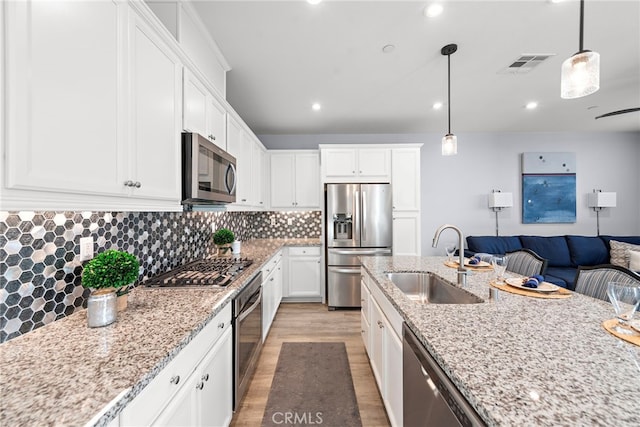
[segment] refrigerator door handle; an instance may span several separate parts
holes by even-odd
[[[367,216],[366,218],[367,212],[366,193],[363,189],[362,192],[362,228],[361,232],[362,234],[362,238],[361,240],[363,243],[367,241]]]
[[[365,249],[361,250],[342,250],[330,249],[330,253],[341,255],[367,255],[386,254],[390,254],[392,249],[373,249],[369,250]]]
[[[360,191],[355,189],[354,194],[354,205],[353,203],[355,213],[353,218],[354,232],[354,238],[356,242],[356,246],[361,246],[362,241],[361,238],[361,228],[362,222],[360,217],[361,213],[360,196]]]
[[[329,267],[329,271],[330,271],[342,274],[360,274],[362,268],[358,267],[343,267],[345,268],[337,267]]]

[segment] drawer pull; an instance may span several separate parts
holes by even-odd
[[[224,324],[225,326],[224,322],[222,322],[218,324],[218,328],[220,329],[224,329]]]
[[[202,375],[201,379],[203,380],[201,381],[206,381],[204,382],[208,381],[209,377],[209,374],[208,373],[204,373],[206,374]]]
[[[180,376],[179,375],[175,375],[177,376],[173,376],[170,380],[170,383],[173,384],[178,384],[180,380]]]
[[[204,386],[204,383],[203,382],[199,382],[196,386],[197,391],[198,390],[202,390]]]

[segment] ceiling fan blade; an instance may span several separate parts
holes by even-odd
[[[628,108],[630,109],[625,109],[611,112],[595,117],[596,120],[602,118],[618,115],[633,112],[640,111],[640,108]]]

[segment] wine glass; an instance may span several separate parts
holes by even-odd
[[[638,334],[630,327],[629,323],[632,319],[634,314],[640,305],[640,285],[634,284],[615,282],[609,282],[607,286],[607,294],[615,310],[619,325],[614,328],[617,332],[624,334],[631,335]]]
[[[445,246],[445,250],[447,255],[447,260],[450,264],[453,260],[453,256],[455,252],[456,248],[456,246],[452,244]]]
[[[491,260],[494,270],[496,274],[496,283],[504,283],[504,274],[506,270],[507,264],[507,256],[493,256]]]

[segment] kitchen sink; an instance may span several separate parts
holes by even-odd
[[[387,274],[389,279],[409,298],[415,301],[426,304],[467,304],[480,303],[484,302],[481,298],[471,293],[432,273],[406,272],[393,272]]]

